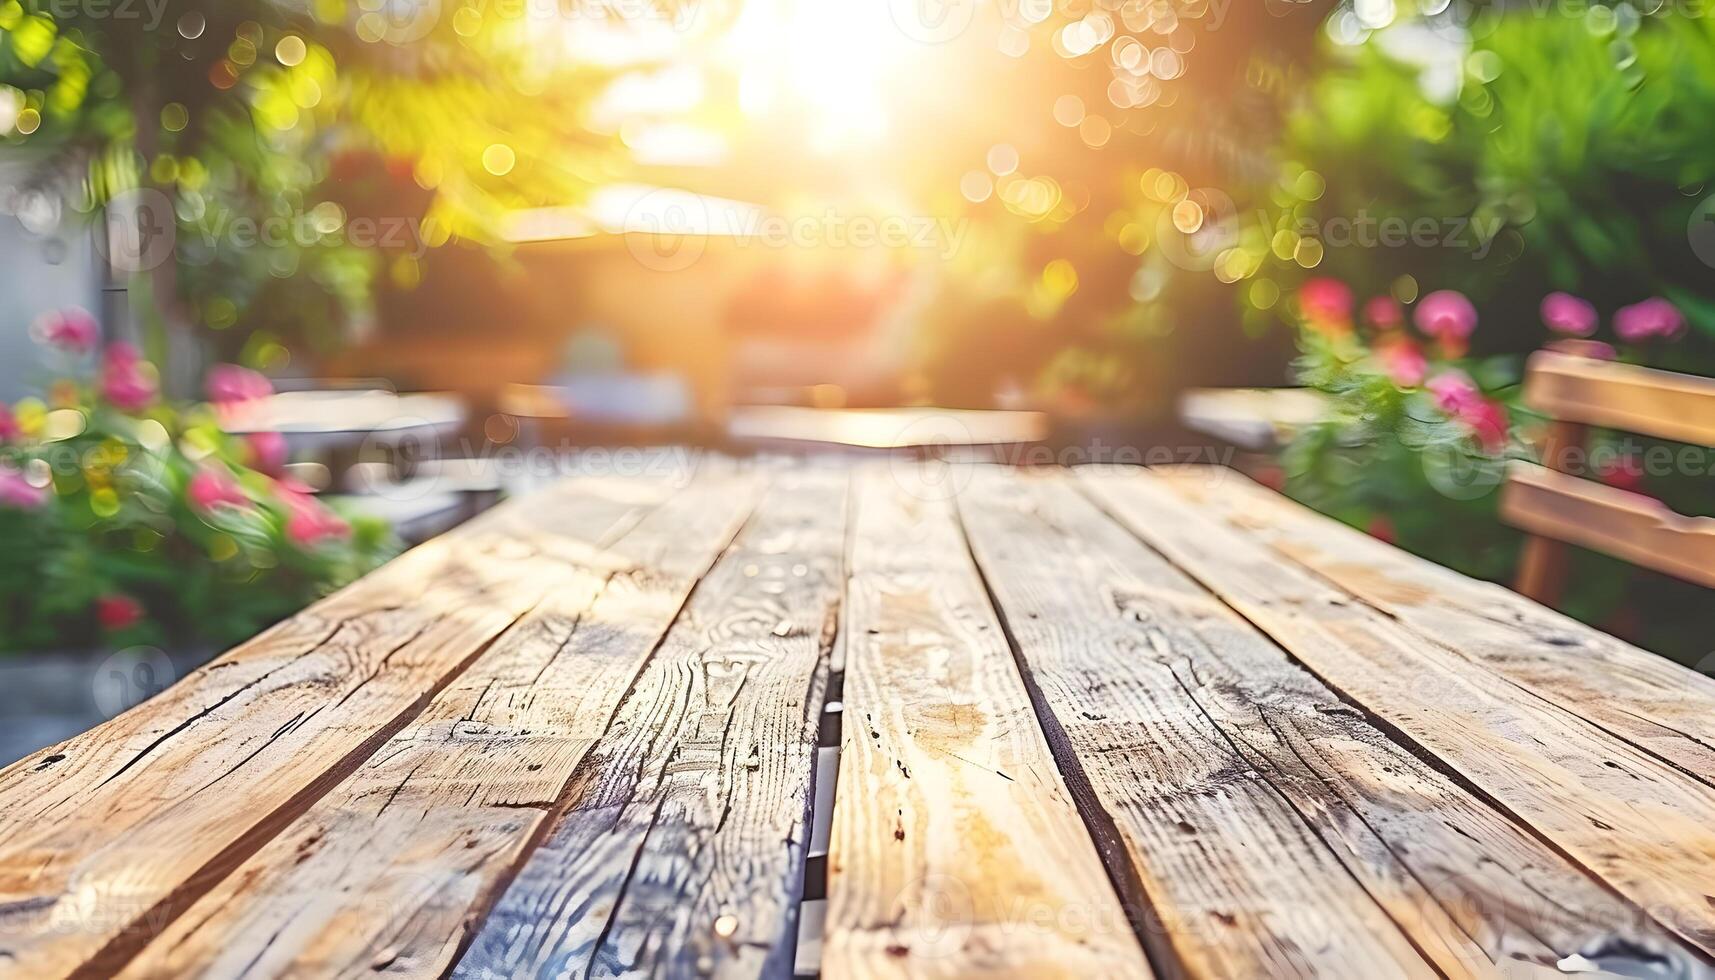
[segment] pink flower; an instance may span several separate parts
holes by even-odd
[[[139,412],[154,402],[158,393],[153,366],[142,359],[134,347],[122,342],[115,342],[107,348],[101,379],[102,396],[117,408],[127,412]]]
[[[1555,292],[1547,295],[1541,303],[1540,312],[1543,322],[1551,331],[1565,336],[1580,337],[1592,336],[1597,327],[1597,313],[1593,305],[1582,299],[1563,292]]]
[[[1416,343],[1403,339],[1381,345],[1377,352],[1385,370],[1395,385],[1401,388],[1414,388],[1422,385],[1428,369],[1427,359]]]
[[[111,632],[121,630],[133,625],[142,619],[144,609],[136,599],[123,594],[113,593],[96,598],[95,609],[97,621],[103,629]]]
[[[241,403],[269,396],[273,393],[273,386],[265,376],[253,370],[232,364],[218,364],[209,369],[205,382],[206,393],[210,401],[218,405],[228,405]]]
[[[1505,447],[1510,426],[1510,420],[1505,407],[1498,402],[1485,398],[1467,375],[1457,371],[1448,371],[1430,380],[1426,386],[1432,395],[1438,408],[1451,418],[1463,424],[1486,452],[1496,453]]]
[[[193,476],[187,486],[186,495],[193,508],[204,513],[210,512],[221,506],[245,508],[252,503],[229,473],[214,467],[204,467]]]
[[[1605,461],[1598,466],[1597,477],[1604,483],[1612,487],[1631,492],[1641,492],[1644,484],[1644,470],[1639,455],[1635,453],[1626,453],[1617,459]]]
[[[1481,393],[1468,376],[1457,370],[1451,370],[1438,375],[1429,381],[1426,387],[1433,397],[1438,408],[1448,416],[1458,417],[1482,400]]]
[[[1641,343],[1653,339],[1675,339],[1681,334],[1685,326],[1684,317],[1672,303],[1664,298],[1656,297],[1619,309],[1614,316],[1614,330],[1620,339],[1629,343]]]
[[[1458,356],[1464,352],[1467,340],[1477,325],[1477,313],[1470,301],[1461,293],[1451,290],[1442,290],[1428,294],[1419,302],[1414,315],[1415,323],[1424,334],[1436,339],[1444,351],[1451,356]]]
[[[283,487],[282,498],[289,512],[285,528],[286,536],[300,547],[312,547],[327,539],[344,539],[350,535],[350,525],[313,497],[295,490]]]
[[[1382,330],[1393,330],[1404,324],[1404,315],[1399,303],[1389,296],[1383,295],[1373,297],[1366,302],[1363,309],[1364,318],[1372,325]]]
[[[1476,407],[1467,413],[1463,419],[1485,452],[1495,454],[1506,448],[1510,426],[1510,418],[1504,406],[1496,401],[1483,399]]]
[[[12,467],[0,466],[0,508],[27,510],[38,508],[47,502],[48,494],[46,488],[34,486],[26,480],[22,473]]]
[[[78,307],[69,307],[62,310],[48,313],[39,318],[35,325],[35,335],[40,342],[74,354],[85,354],[95,349],[100,341],[100,329],[98,323],[88,311]]]
[[[1579,339],[1564,339],[1551,341],[1544,346],[1548,349],[1572,355],[1601,360],[1615,360],[1618,355],[1614,347],[1607,342]]]
[[[22,432],[12,408],[4,403],[0,403],[0,443],[9,442],[18,438]]]
[[[1298,296],[1300,308],[1310,326],[1324,332],[1341,332],[1350,328],[1354,299],[1352,290],[1344,283],[1328,277],[1317,277],[1306,281],[1300,288]]]
[[[1397,535],[1395,527],[1388,517],[1381,515],[1376,515],[1371,518],[1366,528],[1366,532],[1371,536],[1387,544],[1397,544]]]
[[[248,434],[245,438],[246,450],[246,463],[253,469],[272,476],[278,476],[282,471],[288,455],[288,449],[285,438],[281,433],[273,431],[260,431]]]

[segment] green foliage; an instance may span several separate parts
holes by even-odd
[[[460,237],[493,244],[501,217],[511,208],[579,201],[616,146],[584,129],[585,106],[599,88],[600,74],[555,60],[532,40],[524,5],[461,3],[377,6],[334,0],[167,0],[116,14],[119,4],[0,0],[0,97],[22,105],[19,123],[0,138],[39,159],[39,184],[49,189],[70,173],[87,174],[70,200],[93,218],[114,197],[139,188],[164,193],[178,227],[174,260],[146,276],[158,323],[201,326],[219,354],[268,361],[295,344],[327,349],[343,340],[343,327],[367,313],[375,274],[386,268],[403,286],[415,283],[420,253]],[[498,145],[515,166],[492,167],[484,154]]]
[[[1527,351],[1538,338],[1535,305],[1546,292],[1565,289],[1590,298],[1605,312],[1656,294],[1670,297],[1699,331],[1715,338],[1715,294],[1708,288],[1710,270],[1687,241],[1694,210],[1715,188],[1715,145],[1706,138],[1706,122],[1715,112],[1715,28],[1707,19],[1665,15],[1640,18],[1634,9],[1591,7],[1588,17],[1547,5],[1485,15],[1474,22],[1469,43],[1416,24],[1418,58],[1442,65],[1457,91],[1438,91],[1434,71],[1394,56],[1381,37],[1336,51],[1286,126],[1284,183],[1307,171],[1326,192],[1267,209],[1276,229],[1299,229],[1324,241],[1326,258],[1318,269],[1378,293],[1401,276],[1412,275],[1424,290],[1454,286],[1472,295],[1486,311],[1482,346],[1491,351]],[[1362,217],[1410,223],[1427,219],[1436,230],[1419,242],[1343,244],[1326,240],[1331,223]],[[1261,270],[1288,286],[1304,274],[1289,254],[1270,253]],[[1695,365],[1715,344],[1696,344],[1677,353],[1678,363]]]
[[[299,488],[248,466],[257,456],[253,444],[222,431],[216,406],[159,401],[121,406],[104,394],[100,377],[83,370],[53,383],[47,402],[33,397],[0,412],[0,555],[0,650],[187,641],[221,646],[239,641],[370,570],[396,552],[398,545],[382,521],[339,517]]]
[[[1328,395],[1328,416],[1298,431],[1281,456],[1286,492],[1307,505],[1462,572],[1488,578],[1504,578],[1511,570],[1519,535],[1498,527],[1495,492],[1503,478],[1506,459],[1526,455],[1516,434],[1503,447],[1486,451],[1473,436],[1469,425],[1445,411],[1425,388],[1395,382],[1370,347],[1351,335],[1331,337],[1307,330],[1295,366],[1301,382]],[[1529,422],[1529,416],[1515,404],[1518,361],[1512,358],[1435,361],[1431,372],[1461,371],[1507,410],[1509,417]]]

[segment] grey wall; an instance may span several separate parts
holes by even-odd
[[[102,317],[104,265],[94,249],[89,226],[82,216],[68,212],[53,226],[40,233],[30,230],[11,212],[16,205],[15,182],[22,166],[18,162],[0,159],[0,400],[12,401],[36,389],[43,367],[29,335],[30,324],[44,311],[77,304]]]

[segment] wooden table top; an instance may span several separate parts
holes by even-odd
[[[830,977],[1008,975],[1024,977],[1543,976],[1602,970],[1661,977],[1708,976],[1715,947],[1715,682],[1489,585],[1428,564],[1313,514],[1223,469],[1043,470],[872,464],[753,468],[710,458],[688,479],[581,477],[486,513],[221,657],[141,707],[0,771],[0,976],[792,976],[805,897],[826,894],[815,969]],[[809,854],[819,736],[831,701],[844,708],[826,861]]]

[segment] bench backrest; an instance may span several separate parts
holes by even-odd
[[[1539,601],[1552,604],[1563,586],[1567,544],[1578,545],[1705,586],[1715,587],[1715,519],[1685,517],[1652,498],[1575,476],[1590,426],[1608,428],[1704,446],[1715,446],[1715,380],[1550,351],[1540,351],[1527,364],[1524,394],[1525,404],[1554,420],[1543,445],[1543,465],[1517,463],[1510,469],[1501,500],[1501,519],[1530,533],[1521,559],[1515,589]]]

